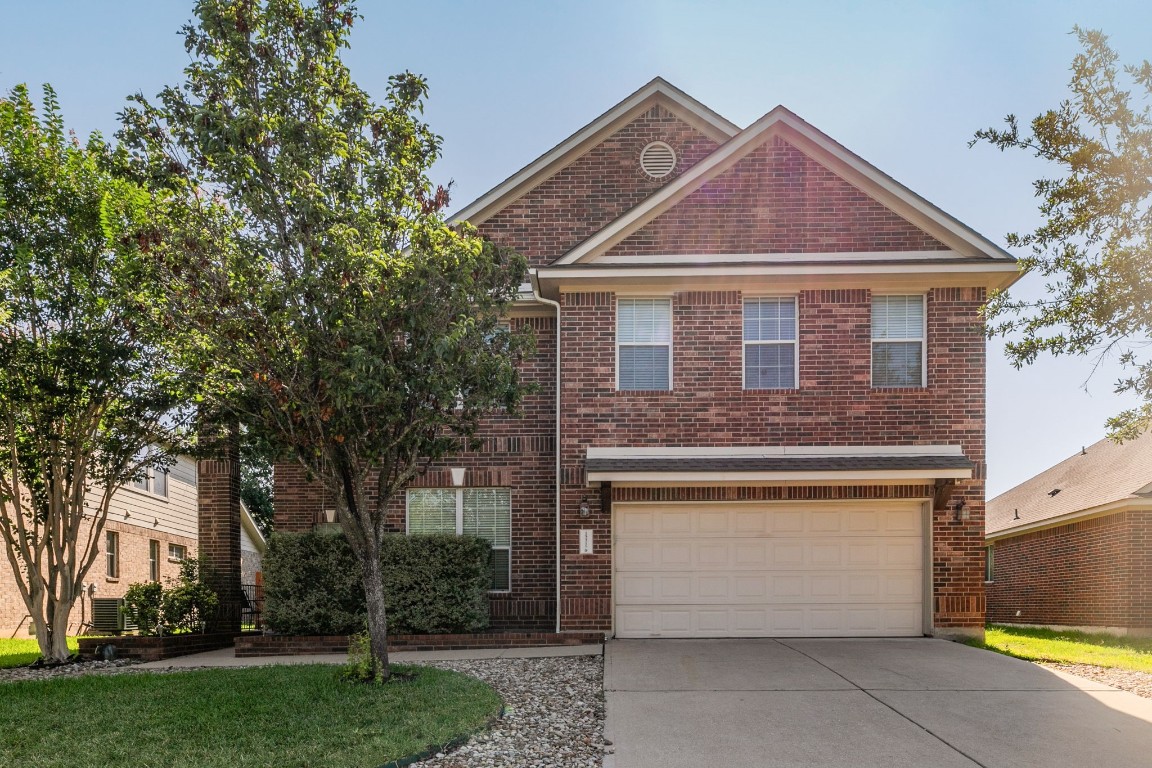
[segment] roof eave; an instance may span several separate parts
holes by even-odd
[[[1152,511],[1152,499],[1128,497],[1092,507],[1052,517],[986,533],[986,542],[992,543],[1024,534],[1063,526],[1072,523],[1129,511]]]

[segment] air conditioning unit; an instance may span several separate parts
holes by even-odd
[[[94,630],[102,632],[119,633],[126,631],[134,631],[136,627],[122,609],[124,602],[124,598],[99,598],[95,597],[91,599],[92,617],[91,625]]]

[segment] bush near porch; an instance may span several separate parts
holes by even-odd
[[[492,571],[491,548],[487,541],[473,536],[395,534],[385,538],[382,558],[390,633],[407,634],[469,633],[489,627],[489,603],[487,593],[491,586]],[[273,632],[296,635],[348,635],[363,631],[366,618],[365,600],[361,580],[361,569],[344,536],[338,533],[311,532],[295,534],[273,534],[263,560],[265,598],[263,618]]]

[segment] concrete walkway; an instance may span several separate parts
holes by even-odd
[[[233,647],[218,650],[144,663],[137,666],[142,669],[157,668],[163,669],[195,667],[239,667],[290,664],[342,664],[347,662],[347,654],[324,654],[236,658]],[[390,662],[405,663],[428,661],[510,658],[530,658],[602,655],[604,645],[526,647],[502,649],[474,649],[450,651],[406,651],[390,653]]]
[[[605,648],[606,735],[616,751],[604,761],[607,768],[676,768],[701,765],[884,768],[1029,768],[1071,768],[1152,765],[1152,700],[995,653],[928,638],[900,640],[615,640]]]

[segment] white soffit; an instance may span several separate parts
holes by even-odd
[[[600,458],[730,458],[784,456],[861,457],[882,456],[963,456],[962,446],[956,444],[934,444],[930,445],[867,445],[845,446],[741,446],[705,447],[587,447],[586,457],[591,459]]]
[[[779,136],[812,159],[964,256],[1016,264],[1012,255],[851,152],[782,106],[778,106],[666,186],[555,261],[556,266],[592,260],[647,224],[698,189],[706,182],[728,170],[752,151],[775,136]]]
[[[663,105],[693,127],[722,144],[740,132],[740,128],[662,78],[657,77],[549,151],[511,176],[451,217],[449,223],[468,222],[479,224],[597,143],[603,138],[629,122],[639,114],[657,104]]]

